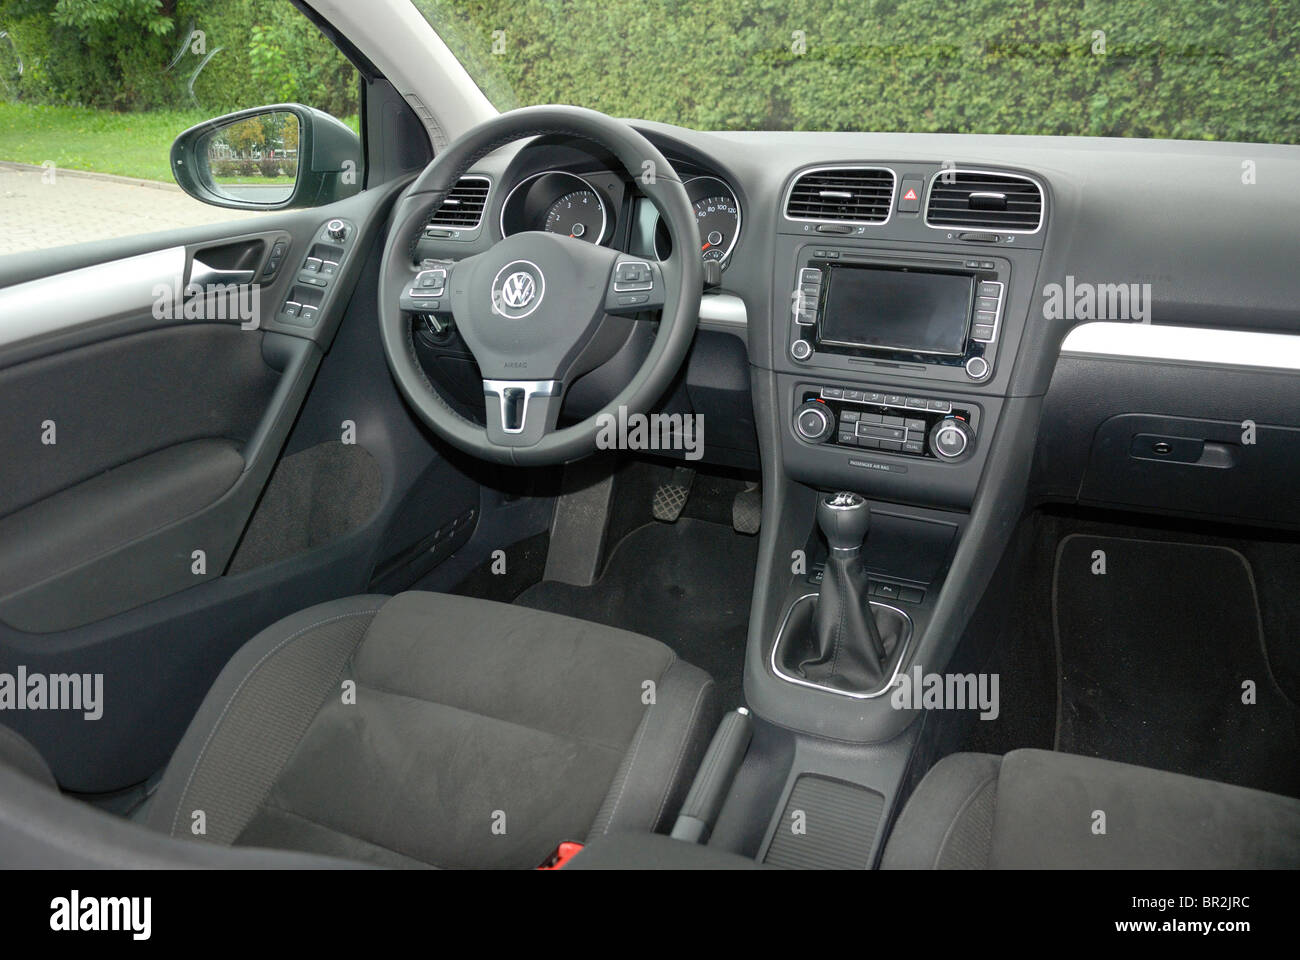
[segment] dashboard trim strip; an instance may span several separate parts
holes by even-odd
[[[1156,361],[1220,367],[1242,367],[1300,372],[1300,335],[1218,328],[1178,326],[1129,322],[1091,321],[1071,328],[1062,344],[1061,355]]]
[[[149,313],[158,298],[157,287],[164,286],[171,296],[179,296],[186,259],[186,247],[176,246],[135,256],[113,260],[20,283],[0,290],[0,347],[7,347],[17,343],[97,321],[135,312]],[[81,291],[85,295],[71,296],[68,291]]]

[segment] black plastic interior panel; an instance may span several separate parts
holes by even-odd
[[[222,574],[279,453],[319,363],[321,353],[311,341],[281,337],[275,345],[292,355],[269,397],[264,394],[263,408],[243,450],[244,470],[230,489],[218,500],[198,512],[98,554],[71,558],[73,565],[0,599],[0,622],[32,634],[60,631],[86,624],[185,589]],[[209,406],[197,406],[181,392],[174,415],[184,419],[189,430],[202,431]],[[231,333],[262,349],[264,339],[280,336],[230,327]],[[139,412],[122,411],[122,429],[139,425]],[[223,367],[219,364],[206,373],[210,380],[218,380]],[[110,384],[122,382],[108,370],[102,372]],[[236,399],[222,393],[214,398],[214,404]],[[172,369],[161,367],[156,375],[175,375]],[[135,411],[154,408],[146,402]],[[274,370],[266,364],[267,376],[274,376]]]
[[[1294,472],[1300,465],[1300,429],[1257,424],[1253,430],[1253,443],[1242,443],[1247,432],[1240,423],[1140,414],[1123,414],[1108,419],[1098,428],[1079,496],[1080,501],[1112,505],[1166,509],[1218,518],[1237,518],[1300,525],[1300,498],[1295,497]]]
[[[246,465],[235,444],[225,439],[204,439],[178,444],[123,464],[0,519],[0,597],[8,596],[78,564],[86,558],[110,552],[213,504],[235,484]]]
[[[1255,371],[1213,366],[1062,356],[1045,401],[1031,489],[1036,498],[1132,508],[1170,514],[1242,520],[1269,525],[1300,527],[1300,503],[1296,499],[1293,479],[1300,467],[1300,392],[1295,374],[1264,370]]]

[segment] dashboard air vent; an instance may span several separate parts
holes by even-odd
[[[489,190],[490,182],[486,177],[466,176],[460,179],[428,222],[428,226],[464,229],[474,229],[481,222]]]
[[[955,227],[964,229],[1032,233],[1041,225],[1043,197],[1040,188],[1030,179],[1012,174],[958,170],[938,174],[932,182],[926,212],[926,222],[931,226]]]
[[[794,220],[854,223],[882,223],[888,220],[893,201],[895,178],[891,170],[880,168],[816,168],[801,174],[792,185],[786,202],[785,211],[787,218]]]

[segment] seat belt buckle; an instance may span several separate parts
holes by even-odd
[[[578,853],[583,849],[584,844],[576,841],[564,841],[559,844],[554,852],[549,855],[536,869],[541,870],[557,870],[562,868]]]

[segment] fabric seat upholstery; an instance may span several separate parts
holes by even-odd
[[[621,830],[657,830],[671,824],[718,719],[713,680],[656,641],[613,628],[512,605],[442,594],[410,592],[393,597],[359,596],[312,607],[269,627],[238,652],[217,679],[178,748],[149,806],[147,823],[172,835],[217,843],[299,850],[392,866],[534,868],[561,842]]]
[[[882,863],[883,868],[1070,868],[1223,869],[1300,867],[1300,800],[1216,782],[1106,760],[1025,748],[1005,755],[955,754],[942,759],[927,774],[908,801],[889,838]],[[1104,814],[1104,832],[1096,831],[1097,812]]]

